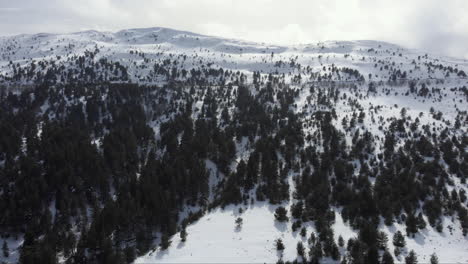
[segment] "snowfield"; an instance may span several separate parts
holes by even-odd
[[[280,258],[291,261],[297,258],[296,244],[301,241],[307,249],[307,239],[311,232],[316,232],[312,223],[304,224],[307,228],[307,236],[302,238],[299,231],[292,232],[291,222],[281,223],[274,220],[274,212],[276,206],[258,202],[253,205],[245,206],[230,206],[223,209],[218,208],[208,213],[195,223],[187,227],[188,236],[186,242],[181,242],[179,233],[173,236],[171,247],[164,251],[157,249],[137,259],[134,263],[274,263]],[[431,254],[436,253],[441,263],[468,263],[468,238],[463,236],[460,229],[455,227],[451,220],[445,219],[444,226],[445,232],[441,234],[429,226],[422,234],[417,234],[414,239],[406,238],[407,248],[417,251],[419,263],[428,263]],[[342,220],[341,215],[337,212],[334,228],[336,240],[340,234],[345,241],[357,236],[356,232]],[[391,239],[396,231],[405,232],[405,227],[398,224],[388,227],[382,225],[381,230],[385,231]],[[282,255],[275,249],[275,241],[280,237],[285,245],[285,249]],[[242,216],[243,222],[241,229],[236,228],[235,219]],[[404,258],[399,257],[395,262],[404,262]],[[393,245],[389,243],[390,252],[393,252]],[[239,214],[239,208],[243,208],[244,212]],[[453,229],[450,233],[448,229],[450,225]],[[329,259],[329,263],[336,263]]]
[[[398,70],[414,79],[459,79],[458,70],[468,71],[468,60],[427,54],[423,51],[407,49],[390,43],[369,40],[349,41],[328,41],[311,44],[287,46],[270,45],[201,35],[188,32],[156,27],[150,28],[123,30],[115,33],[109,32],[88,31],[66,34],[50,34],[20,35],[0,38],[0,80],[14,77],[21,69],[31,74],[39,72],[46,73],[48,69],[62,65],[70,69],[76,69],[75,63],[79,56],[90,56],[92,63],[98,63],[102,59],[128,67],[129,79],[134,82],[160,84],[164,83],[164,79],[153,70],[154,64],[177,63],[173,65],[187,70],[196,69],[222,69],[242,72],[251,76],[251,72],[285,74],[284,78],[289,81],[295,76],[301,75],[302,82],[316,81],[318,75],[332,74],[334,80],[345,82],[355,80],[345,76],[336,76],[334,72],[330,72],[330,66],[357,69],[367,81],[387,81]],[[24,83],[32,83],[38,77],[31,75],[20,81]],[[448,75],[446,69],[438,69],[439,64],[452,67],[452,71]],[[404,75],[398,75],[399,79],[407,79]]]

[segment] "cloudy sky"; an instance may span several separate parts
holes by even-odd
[[[111,31],[129,28],[162,26],[205,34],[280,44],[292,44],[331,40],[371,39],[388,41],[412,48],[417,48],[437,53],[468,59],[468,0],[302,0],[122,0],[0,0],[0,35],[11,35],[25,33],[50,32],[54,33],[69,32],[91,29]]]

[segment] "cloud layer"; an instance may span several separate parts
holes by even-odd
[[[68,32],[91,29],[114,31],[127,28],[161,26],[197,32],[197,33],[280,44],[294,44],[330,40],[372,39],[388,41],[412,48],[417,48],[437,53],[468,59],[468,0],[448,0],[443,2],[439,0],[381,0],[257,0],[77,0],[0,0],[0,35],[10,35],[24,33],[51,32]]]

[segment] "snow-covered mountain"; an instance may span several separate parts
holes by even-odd
[[[48,69],[64,67],[68,70],[75,68],[77,72],[63,76],[64,80],[83,77],[79,72],[88,66],[98,64],[100,71],[92,78],[88,72],[83,81],[92,81],[104,72],[103,80],[121,80],[122,75],[128,75],[128,80],[135,82],[158,83],[165,80],[164,73],[159,72],[155,65],[170,65],[189,72],[177,79],[190,77],[190,70],[222,69],[250,73],[257,71],[264,74],[272,73],[285,74],[287,81],[300,74],[302,82],[317,81],[319,74],[326,80],[331,73],[332,80],[351,81],[359,77],[333,72],[333,67],[357,69],[365,80],[386,81],[392,78],[405,80],[409,76],[413,79],[458,79],[466,76],[468,61],[438,56],[432,56],[420,51],[406,49],[389,43],[374,41],[329,41],[306,45],[288,46],[269,45],[207,36],[164,28],[148,28],[124,30],[115,33],[92,31],[87,31],[69,34],[46,34],[22,35],[0,38],[0,79],[30,83],[38,80],[37,72],[45,75]],[[126,66],[126,71],[113,74],[116,67],[111,70],[101,65],[105,62]]]
[[[11,213],[16,186],[22,186],[20,178],[6,175],[23,175],[27,170],[21,157],[32,156],[44,167],[43,176],[59,170],[60,177],[45,180],[41,215],[51,211],[50,222],[61,227],[61,212],[78,204],[84,213],[71,212],[67,223],[78,243],[72,244],[71,251],[56,249],[57,260],[79,262],[81,257],[100,262],[104,242],[88,239],[93,235],[104,233],[117,252],[137,249],[135,263],[252,263],[319,259],[324,263],[363,263],[372,259],[371,233],[377,230],[379,244],[387,235],[386,247],[374,246],[379,258],[387,251],[400,263],[414,249],[421,263],[427,263],[435,252],[441,263],[468,263],[468,220],[466,200],[468,168],[468,61],[430,54],[379,41],[332,41],[290,46],[271,45],[207,36],[164,28],[148,28],[107,32],[89,31],[67,34],[41,34],[0,37],[0,97],[5,114],[0,117],[5,123],[5,139],[0,140],[0,168],[7,184],[0,191],[6,202],[0,208]],[[91,172],[80,168],[91,163],[78,159],[71,166],[46,165],[52,160],[59,164],[59,158],[40,151],[66,144],[72,150],[74,145],[66,141],[73,133],[64,129],[63,136],[54,135],[55,123],[85,131],[76,147],[90,143],[85,152],[106,165],[92,165]],[[16,262],[25,243],[29,227],[26,223],[23,228],[5,229],[3,238],[11,251],[5,262]],[[70,173],[75,177],[96,171],[110,177],[100,181],[84,177],[79,181],[66,178]],[[86,203],[77,198],[61,203],[57,200],[67,191],[80,198],[80,188],[86,192]],[[405,235],[406,245],[397,249],[392,239],[398,230]],[[21,144],[17,151],[7,143],[8,136],[17,133]],[[275,214],[278,207],[286,208],[288,221],[277,221]],[[298,257],[297,245],[300,241],[305,246],[307,254]],[[135,223],[144,218],[146,222],[143,236]],[[106,219],[126,219],[112,224],[110,229],[104,228]],[[34,242],[49,241],[44,233],[38,232]],[[35,211],[18,201],[19,211]],[[276,250],[278,238],[284,243],[284,250]],[[66,152],[65,164],[76,156]],[[120,215],[130,210],[135,210],[133,217]],[[55,185],[67,188],[56,195]],[[170,204],[171,211],[160,205],[161,201]],[[63,185],[52,183],[64,176]],[[26,120],[24,126],[17,125],[17,119]],[[16,216],[0,220],[7,224]],[[378,227],[367,231],[366,224]],[[139,240],[150,241],[142,247]],[[95,191],[98,198],[89,198]],[[185,186],[174,186],[174,181]]]

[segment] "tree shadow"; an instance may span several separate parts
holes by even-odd
[[[275,228],[281,232],[286,232],[287,230],[287,226],[288,222],[280,222],[276,220],[274,220],[274,224]]]
[[[159,250],[156,252],[155,259],[161,259],[165,256],[169,254],[169,248],[165,250]]]
[[[425,245],[426,243],[426,239],[425,235],[418,233],[412,238],[417,244],[421,245]]]
[[[177,249],[181,249],[180,248],[184,247],[186,242],[179,241],[178,246],[177,244]]]

